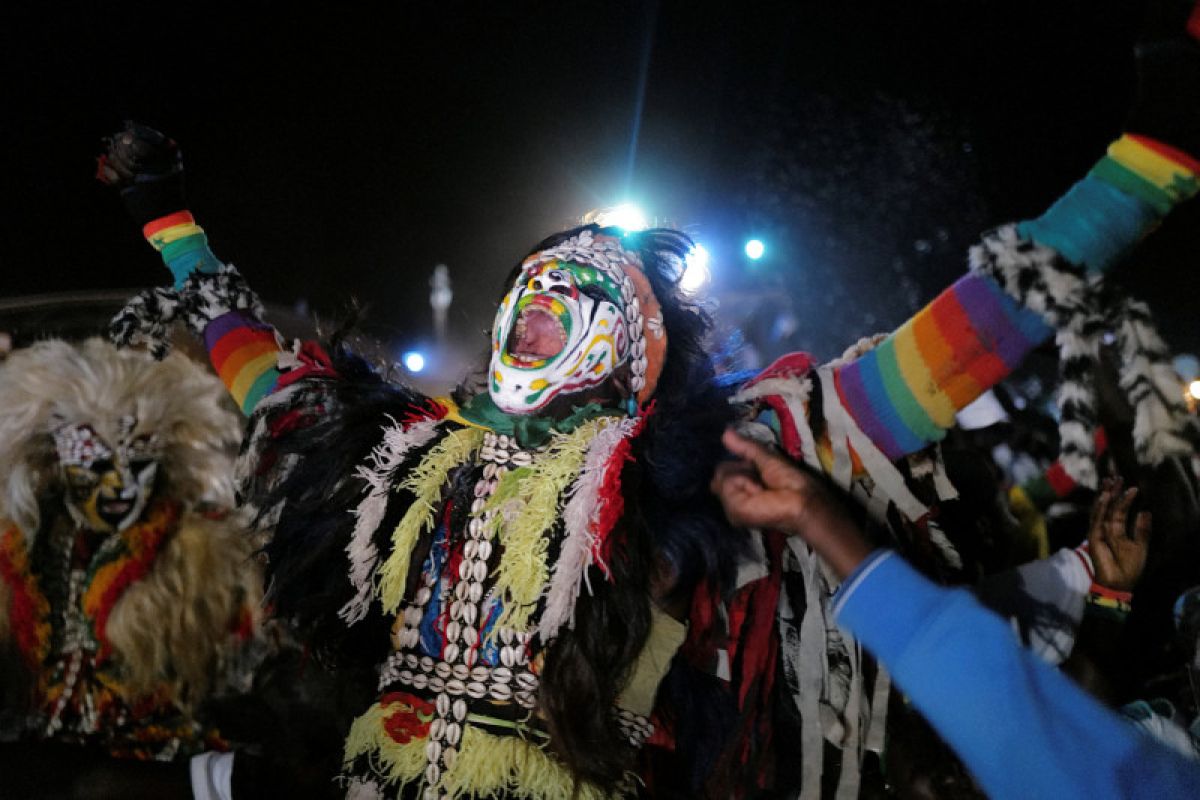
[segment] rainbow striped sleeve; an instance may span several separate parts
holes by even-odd
[[[272,391],[280,375],[277,365],[280,349],[274,329],[241,312],[229,311],[211,320],[204,329],[204,339],[214,369],[243,413],[249,416],[260,400]],[[220,271],[221,263],[208,246],[207,237],[190,212],[184,210],[157,219],[144,226],[143,233],[148,242],[158,251],[175,278],[175,288],[180,288],[192,273],[214,274]]]
[[[238,311],[230,311],[210,321],[204,330],[204,339],[212,363],[218,375],[243,413],[249,416],[259,402],[273,390],[280,376],[277,366],[280,350],[274,329]]]
[[[890,458],[894,460],[941,439],[954,423],[955,413],[1009,374],[1031,349],[1050,336],[1052,331],[1035,312],[1022,308],[990,279],[972,273],[960,279],[875,348],[854,361],[837,369],[835,376],[840,399],[865,434]]]
[[[1112,266],[1175,206],[1195,195],[1200,189],[1200,162],[1183,152],[1146,136],[1127,133],[1111,145],[1089,174],[1038,219],[1021,223],[1018,228],[1022,235],[1055,249],[1067,260],[1092,272],[1100,272]]]
[[[152,221],[143,227],[143,235],[161,256],[174,277],[176,288],[180,288],[192,272],[215,273],[219,271],[221,263],[208,246],[207,236],[189,211],[183,210]]]

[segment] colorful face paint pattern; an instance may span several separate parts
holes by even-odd
[[[119,420],[119,440],[115,446],[110,445],[89,424],[62,424],[52,432],[66,489],[65,500],[68,510],[77,523],[88,529],[100,532],[112,532],[124,530],[139,519],[151,496],[158,467],[159,445],[153,436],[135,436],[136,419],[130,415]]]
[[[495,404],[506,413],[533,413],[543,408],[555,397],[601,385],[627,360],[630,350],[621,290],[611,276],[596,267],[556,259],[533,264],[522,271],[513,288],[502,301],[494,323],[489,388]]]

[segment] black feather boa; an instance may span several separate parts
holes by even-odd
[[[332,348],[331,356],[337,379],[312,379],[313,386],[306,387],[306,404],[320,396],[319,407],[295,408],[270,404],[260,411],[277,419],[288,413],[310,414],[311,419],[267,440],[269,451],[252,454],[261,464],[288,465],[280,480],[271,480],[270,469],[243,487],[246,502],[259,509],[280,509],[272,534],[263,551],[266,556],[267,598],[276,614],[295,623],[314,652],[335,664],[344,661],[352,664],[377,663],[387,655],[390,620],[384,618],[376,602],[366,620],[348,628],[337,613],[354,594],[348,578],[349,562],[345,548],[353,532],[354,518],[350,511],[357,506],[367,485],[355,472],[379,443],[384,426],[426,406],[428,398],[404,386],[387,382],[362,359],[339,344]],[[391,531],[413,498],[405,492],[393,492],[380,531]],[[401,470],[416,464],[428,448],[417,448]]]

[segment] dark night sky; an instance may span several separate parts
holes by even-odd
[[[488,326],[500,279],[531,245],[593,207],[628,199],[697,235],[716,256],[717,295],[764,288],[794,310],[800,325],[786,344],[832,355],[855,336],[894,326],[963,269],[965,248],[980,229],[1039,211],[1087,168],[1117,132],[1132,92],[1136,3],[1103,2],[714,3],[614,2],[323,4],[243,2],[236,13],[188,11],[177,5],[95,4],[90,11],[5,8],[0,13],[3,209],[0,219],[0,295],[148,285],[165,277],[113,198],[90,178],[98,140],[128,116],[162,128],[182,143],[188,167],[191,204],[220,256],[237,263],[268,300],[336,314],[352,295],[371,303],[371,331],[402,343],[425,336],[429,326],[427,275],[439,260],[450,264],[457,292],[451,318],[462,339]],[[1124,278],[1156,307],[1169,338],[1189,349],[1200,347],[1184,282],[1183,247],[1197,245],[1195,208],[1167,228]],[[752,232],[775,246],[752,273],[736,251]]]

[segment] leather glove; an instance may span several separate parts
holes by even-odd
[[[131,121],[126,121],[123,129],[105,140],[105,153],[98,158],[97,178],[102,182],[118,189],[127,210],[140,225],[186,208],[182,154],[176,142],[158,131]]]

